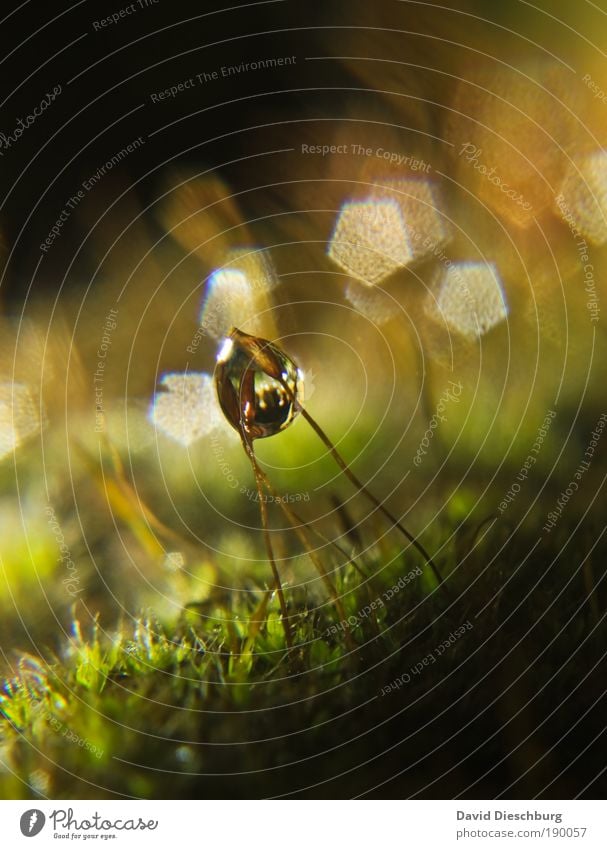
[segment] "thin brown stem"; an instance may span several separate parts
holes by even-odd
[[[279,503],[288,520],[292,523],[293,529],[302,543],[330,594],[341,620],[346,626],[345,634],[349,647],[353,648],[348,626],[346,613],[336,588],[311,544],[303,528],[309,525],[279,498]],[[271,494],[276,494],[276,491],[263,471],[258,466],[258,473],[261,480]]]
[[[436,565],[424,547],[384,505],[358,478],[351,470],[331,441],[320,426],[304,408],[300,405],[301,414],[316,433],[327,448],[337,464],[356,489],[366,496],[375,506],[405,537],[420,553],[431,568],[439,584],[443,584],[443,579]]]
[[[374,582],[372,578],[365,573],[356,562],[340,545],[333,540],[329,539],[302,519],[297,513],[289,508],[281,501],[281,505],[285,514],[291,522],[295,521],[307,528],[325,543],[334,546],[339,553],[352,565],[366,584],[367,593],[371,602],[373,600],[371,591]],[[342,621],[345,626],[345,636],[349,647],[353,649],[353,645],[350,635],[350,627],[345,615],[341,602],[336,589],[330,580],[329,576],[325,574],[330,588],[332,592],[332,597]],[[377,635],[379,635],[376,621],[371,619]],[[321,571],[321,578],[324,572]],[[271,489],[275,492],[274,488]]]
[[[290,650],[293,646],[291,625],[281,582],[274,555],[268,524],[267,510],[263,491],[264,475],[257,463],[252,443],[249,443],[244,436],[242,440],[246,453],[249,458],[254,472],[260,508],[260,513],[268,559],[270,562],[282,615],[286,643]]]
[[[270,482],[266,475],[262,471],[265,486],[276,499],[279,503],[284,513],[290,521],[308,529],[324,543],[333,546],[355,569],[364,581],[370,581],[371,579],[357,563],[355,558],[348,553],[341,545],[334,540],[329,539],[323,534],[307,522],[295,511],[288,507],[284,504],[277,491]],[[298,528],[294,527],[295,533]]]

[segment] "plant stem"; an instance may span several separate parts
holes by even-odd
[[[282,615],[286,643],[290,650],[293,646],[291,625],[280,578],[274,555],[268,524],[267,510],[263,492],[263,472],[259,467],[254,452],[253,445],[242,435],[243,445],[252,465],[255,477],[260,507],[260,513],[268,559],[270,562]]]
[[[420,553],[431,568],[440,586],[443,584],[443,579],[436,565],[424,547],[361,481],[351,470],[322,428],[304,408],[300,405],[299,410],[304,418],[313,429],[327,448],[337,464],[356,489],[366,496],[375,506],[406,538]]]
[[[350,630],[347,621],[346,613],[337,590],[310,542],[304,529],[310,526],[279,498],[279,503],[288,520],[293,524],[293,529],[304,546],[316,569],[327,588],[334,603],[341,620],[346,626],[344,633],[349,649],[354,648],[351,638]],[[271,494],[276,494],[276,491],[263,471],[258,468],[259,475],[261,480]]]

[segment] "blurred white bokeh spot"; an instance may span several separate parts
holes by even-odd
[[[374,188],[371,194],[371,198],[383,201],[394,200],[398,205],[405,223],[406,237],[411,255],[411,261],[423,259],[440,248],[450,240],[452,233],[448,220],[442,211],[443,205],[440,199],[437,187],[430,181],[417,178],[386,181]]]
[[[9,454],[26,440],[40,431],[44,420],[39,401],[35,399],[31,387],[23,383],[4,382],[0,384],[0,459]]]
[[[370,200],[363,202],[348,202],[342,206],[328,248],[328,256],[351,276],[368,286],[375,286],[398,269],[404,267],[411,261],[413,254],[408,242],[405,223],[398,204],[394,199],[383,201]]]
[[[452,264],[440,272],[434,292],[429,293],[426,302],[426,313],[470,341],[476,340],[507,318],[508,308],[498,273],[494,264],[478,262],[463,262]]]
[[[232,269],[240,271],[246,276],[251,288],[258,293],[265,293],[277,287],[279,280],[274,266],[268,251],[259,248],[244,247],[232,249],[228,252],[226,266]]]
[[[223,424],[223,417],[217,401],[213,378],[205,373],[168,373],[161,378],[160,385],[165,391],[157,391],[150,409],[150,418],[154,425],[170,438],[187,447]]]
[[[219,343],[225,343],[234,327],[264,338],[275,338],[276,332],[272,314],[271,293],[278,283],[278,278],[268,252],[254,248],[244,247],[228,251],[223,265],[212,272],[207,281],[197,336],[208,334]],[[234,437],[234,432],[225,419],[218,402],[213,376],[203,372],[166,373],[159,382],[160,387],[149,410],[149,418],[155,426],[170,438],[186,447],[216,430]],[[191,354],[196,351],[190,347]]]
[[[104,412],[106,429],[112,443],[118,450],[136,454],[147,449],[153,441],[154,431],[150,424],[148,413],[149,402],[141,398],[129,399],[117,397],[112,402]]]
[[[401,305],[383,289],[378,287],[371,289],[361,285],[358,281],[350,280],[347,285],[345,291],[346,298],[356,311],[373,323],[381,326],[401,313]]]
[[[429,181],[417,179],[405,179],[384,182],[375,186],[365,201],[348,201],[341,207],[327,251],[330,258],[351,276],[370,287],[378,285],[396,271],[430,255],[450,238],[450,229],[441,210],[436,189]]]
[[[200,325],[203,330],[215,339],[219,339],[227,335],[234,324],[242,320],[242,316],[253,314],[255,307],[255,298],[246,276],[242,271],[231,268],[223,268],[213,272],[209,279],[207,291],[200,317]]]
[[[184,554],[179,551],[173,551],[171,552],[167,552],[165,557],[164,564],[165,568],[170,572],[178,572],[184,569],[186,563]]]
[[[200,327],[202,331],[217,340],[227,336],[231,328],[235,326],[255,335],[274,334],[268,311],[271,305],[268,293],[275,288],[278,279],[273,265],[267,252],[253,249],[244,248],[230,251],[223,266],[215,270],[209,277],[200,315]]]
[[[603,245],[607,240],[607,151],[599,150],[576,160],[570,165],[566,173],[557,196],[557,206],[562,218],[577,229],[581,235],[595,245]]]

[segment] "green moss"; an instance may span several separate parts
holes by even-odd
[[[506,703],[483,712],[513,670],[503,666],[506,650],[524,638],[509,661],[523,670],[545,650],[535,666],[533,717],[537,722],[553,703],[541,687],[559,669],[560,685],[575,689],[577,666],[565,662],[575,647],[585,640],[585,658],[599,650],[605,632],[587,598],[583,574],[571,576],[561,536],[546,540],[544,549],[527,558],[530,538],[522,534],[496,561],[492,560],[502,530],[494,528],[483,539],[466,537],[464,562],[441,560],[441,567],[451,573],[449,597],[434,585],[426,570],[386,600],[384,595],[421,562],[410,550],[403,558],[397,539],[385,544],[383,554],[358,565],[369,578],[364,579],[353,564],[340,570],[336,584],[352,626],[346,630],[330,600],[316,605],[303,590],[287,590],[297,647],[288,653],[276,597],[266,592],[239,594],[188,606],[179,618],[160,622],[151,611],[108,632],[102,617],[87,628],[76,622],[59,656],[23,656],[0,696],[1,795],[12,797],[57,797],[277,795],[328,780],[318,794],[347,795],[368,784],[369,777],[350,772],[339,786],[330,777],[382,751],[441,712],[427,741],[464,724],[462,717],[481,717],[470,730],[468,746],[486,739],[516,711]],[[419,755],[419,736],[414,736],[404,761],[402,748],[386,752],[374,766],[374,778],[396,772],[396,760],[405,766]],[[579,689],[554,728],[555,735],[585,706],[585,692]],[[414,770],[400,780],[399,793],[425,783],[426,769]],[[596,582],[603,573],[604,560],[595,545],[588,564]],[[473,762],[457,767],[455,783],[471,780],[478,769]],[[441,653],[439,645],[468,620],[472,628]],[[481,668],[491,676],[476,689],[472,703],[467,689]],[[381,696],[382,691],[406,672],[410,681]],[[574,634],[562,625],[578,604]],[[557,756],[565,762],[575,739],[563,742]],[[589,533],[576,541],[590,552],[595,541]],[[554,553],[555,565],[537,585]],[[596,604],[603,605],[603,594],[597,589]],[[385,601],[373,610],[368,609],[379,598]],[[328,753],[338,746],[333,762]]]

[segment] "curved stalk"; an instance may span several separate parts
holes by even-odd
[[[267,555],[270,562],[281,611],[286,642],[289,649],[293,648],[292,630],[287,607],[279,574],[274,555],[271,539],[269,532],[267,510],[263,492],[264,475],[257,462],[252,443],[249,443],[245,436],[242,436],[243,445],[251,463],[254,472],[260,508],[260,515],[262,524]]]

